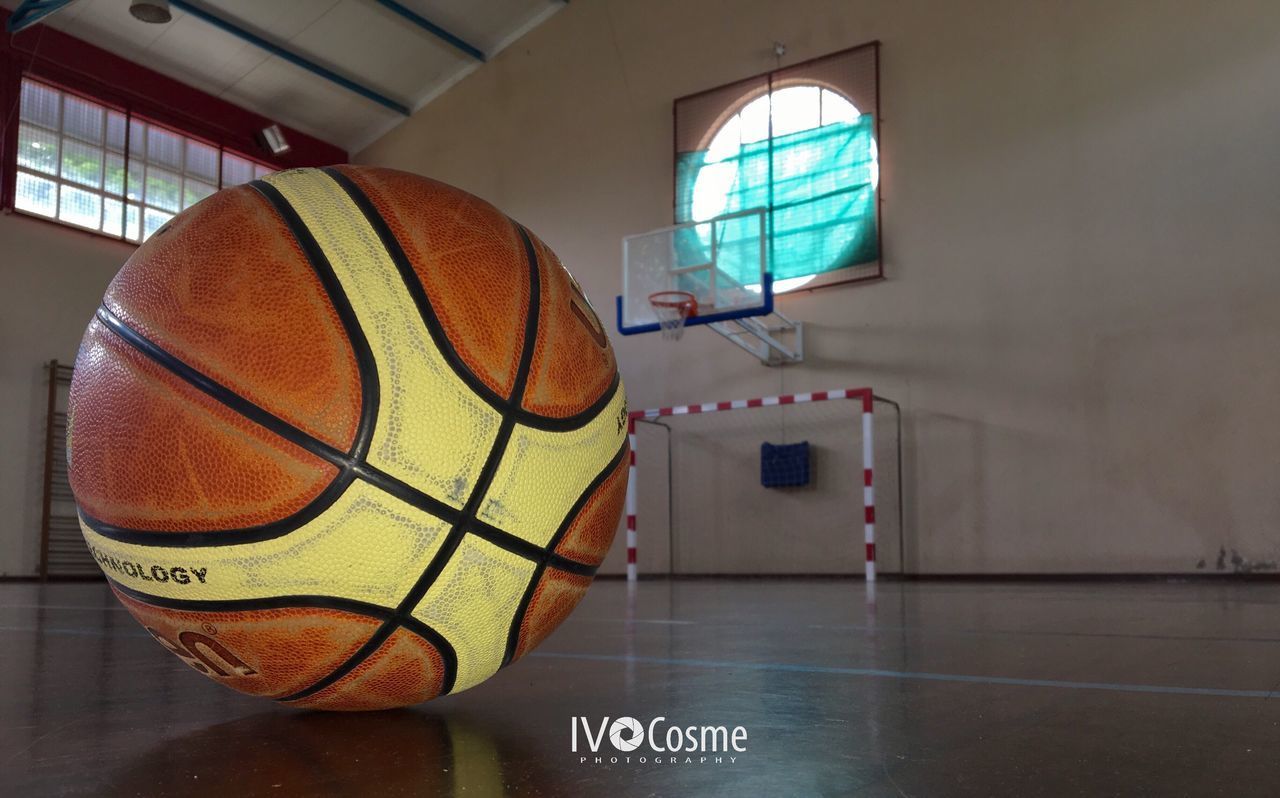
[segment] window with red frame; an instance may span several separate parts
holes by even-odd
[[[131,242],[142,242],[175,214],[224,187],[244,183],[275,171],[272,166],[129,112],[24,76],[21,83],[16,169],[13,173],[15,210]]]

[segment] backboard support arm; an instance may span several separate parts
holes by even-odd
[[[766,366],[777,366],[804,363],[804,325],[787,317],[779,311],[773,309],[767,317],[745,317],[708,324],[711,328],[727,340],[756,357]],[[788,346],[781,340],[782,336],[790,337],[792,345]]]

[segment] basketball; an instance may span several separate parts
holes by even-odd
[[[605,329],[571,275],[544,242],[486,202],[442,183],[390,169],[343,166],[285,171],[214,194],[174,217],[139,247],[111,283],[83,338],[71,383],[67,428],[69,475],[84,539],[119,600],[161,645],[198,672],[233,689],[298,707],[364,711],[407,705],[473,687],[539,644],[581,600],[612,541],[625,498],[628,463],[626,399]]]

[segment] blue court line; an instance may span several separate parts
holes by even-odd
[[[900,625],[878,623],[874,624],[809,624],[807,628],[823,630],[846,631],[861,631],[877,633],[902,632],[925,636],[967,637],[1018,636],[1118,639],[1151,640],[1175,642],[1234,642],[1267,644],[1280,643],[1280,637],[1259,637],[1212,635],[1170,635],[1135,633],[1003,629],[943,628],[924,625]],[[749,627],[755,629],[761,628],[759,623],[720,621],[661,620],[638,619],[621,621],[611,618],[585,618],[578,621],[575,616],[575,623],[591,623],[615,626],[620,623],[662,625],[695,625],[736,629]]]
[[[535,651],[525,656],[564,659],[735,670],[842,675],[902,680],[1052,688],[1176,695],[1251,698],[1271,698],[1274,694],[1273,690],[1249,690],[1058,680],[921,672],[779,663],[762,663],[692,659],[675,659],[639,656],[581,654]]]
[[[1214,635],[1180,635],[1108,632],[1093,632],[1040,630],[940,628],[935,627],[879,624],[850,624],[836,625],[810,624],[809,628],[841,631],[896,632],[907,632],[927,636],[1028,636],[1085,638],[1151,640],[1175,642],[1231,642],[1254,643],[1280,643],[1280,637],[1250,637]]]

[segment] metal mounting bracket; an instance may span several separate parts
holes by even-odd
[[[774,309],[771,314],[761,317],[745,317],[710,323],[709,327],[732,343],[756,357],[766,366],[777,366],[804,363],[804,323],[792,320]],[[789,346],[779,339],[784,336],[790,337],[793,345]]]

